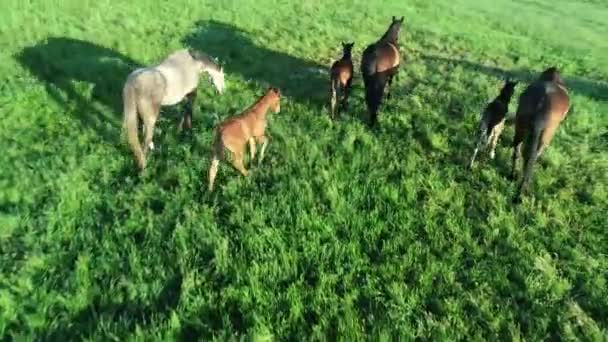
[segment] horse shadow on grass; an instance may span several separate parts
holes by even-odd
[[[493,66],[489,66],[474,62],[462,59],[445,57],[427,54],[423,54],[422,59],[429,62],[441,63],[457,65],[469,70],[482,73],[490,76],[502,78],[507,77],[511,77],[526,83],[530,82],[537,78],[543,70],[537,70],[535,71],[522,69],[514,70],[508,70]],[[567,87],[575,93],[585,96],[597,101],[608,101],[608,82],[563,74],[562,77]],[[513,98],[512,103],[516,103],[517,99]],[[546,68],[550,67],[552,65],[547,65]]]
[[[252,81],[262,85],[279,87],[283,94],[302,104],[318,108],[326,103],[329,91],[328,67],[315,62],[296,57],[258,45],[252,38],[253,34],[230,24],[212,20],[198,22],[191,33],[182,40],[183,44],[203,51],[220,60],[227,75],[235,74],[248,82]]]
[[[71,317],[69,324],[62,324],[52,329],[40,332],[44,340],[60,340],[64,338],[90,338],[101,330],[99,323],[101,319],[114,324],[120,322],[125,332],[133,332],[138,327],[148,327],[154,324],[154,320],[167,320],[171,312],[176,309],[181,297],[181,290],[183,278],[179,272],[167,280],[157,297],[146,303],[139,301],[127,301],[120,303],[104,303],[108,301],[98,297],[94,298],[91,304]]]
[[[122,113],[122,87],[129,73],[142,64],[112,49],[89,42],[77,39],[64,37],[52,37],[24,49],[14,58],[43,83],[48,94],[59,104],[64,107],[69,107],[74,102],[76,106],[73,111],[83,127],[92,129],[105,139],[112,141],[117,141],[120,129],[118,113]]]

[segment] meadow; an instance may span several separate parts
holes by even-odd
[[[0,341],[58,340],[346,340],[535,341],[542,340],[597,341],[608,340],[608,6],[605,1],[527,0],[289,1],[267,0],[133,0],[3,0],[0,4],[0,304]],[[574,107],[537,167],[532,190],[518,207],[510,203],[517,186],[508,180],[513,126],[506,126],[494,161],[482,154],[474,170],[468,168],[481,109],[497,94],[506,75],[521,80],[510,107],[513,112],[524,85],[551,64],[560,67]],[[199,88],[191,134],[175,129],[181,106],[163,109],[146,171],[139,176],[121,131],[121,90],[127,74],[139,66],[153,64],[183,46],[194,46],[220,59],[226,71],[226,92],[219,97],[206,79]],[[214,193],[207,192],[206,181],[214,125],[253,103],[268,85],[280,87],[284,94],[279,115],[270,114],[270,142],[264,162],[245,179],[225,163],[221,166]],[[365,110],[358,64],[363,48],[383,34],[393,16],[406,16],[399,39],[404,62],[390,101],[380,110],[380,129],[372,133],[361,120]],[[341,41],[354,41],[355,87],[349,111],[333,122],[327,115],[328,68],[340,55]]]

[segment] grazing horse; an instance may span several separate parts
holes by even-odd
[[[393,15],[392,22],[384,35],[377,41],[366,48],[363,53],[360,67],[364,82],[365,90],[365,98],[370,118],[369,126],[374,127],[377,123],[377,115],[382,99],[386,85],[388,82],[387,99],[390,99],[390,88],[394,76],[398,73],[400,62],[400,56],[398,42],[399,31],[403,22],[404,18],[396,19]]]
[[[521,147],[524,142],[524,163],[523,176],[517,192],[514,198],[514,203],[519,203],[522,195],[526,190],[532,178],[533,167],[537,159],[550,143],[559,125],[566,117],[570,108],[570,101],[568,91],[561,78],[559,70],[555,67],[551,67],[542,72],[538,78],[528,86],[520,96],[515,119],[516,123],[513,147],[511,179],[515,179],[515,172],[517,160],[522,154]]]
[[[193,50],[182,49],[171,54],[158,65],[138,69],[129,74],[123,89],[124,121],[123,126],[127,132],[127,139],[140,170],[144,170],[146,162],[145,158],[148,151],[154,149],[152,138],[155,125],[158,118],[161,106],[174,105],[187,98],[187,107],[180,126],[190,129],[195,98],[201,72],[207,72],[210,76],[215,87],[220,94],[224,91],[224,78],[223,67],[214,62],[210,57],[203,53]],[[144,145],[143,150],[138,137],[138,118],[142,119],[144,126]]]
[[[348,104],[348,97],[351,89],[353,74],[352,51],[355,42],[351,43],[342,43],[343,51],[343,55],[341,59],[332,63],[330,74],[330,105],[331,117],[334,118],[337,99],[337,89],[342,93],[342,106],[346,111]]]
[[[231,161],[233,165],[243,176],[248,176],[248,171],[244,168],[243,159],[246,146],[248,143],[250,149],[251,163],[254,159],[256,150],[256,142],[262,145],[258,159],[258,163],[262,162],[268,142],[265,132],[267,121],[266,115],[269,108],[275,113],[279,113],[281,92],[278,88],[271,87],[267,91],[258,101],[240,114],[227,119],[217,126],[212,158],[208,176],[209,186],[209,191],[213,191],[214,182],[218,171],[219,161],[223,158],[225,150],[231,151],[232,156]]]
[[[470,166],[472,169],[476,157],[479,151],[485,149],[490,145],[490,158],[494,160],[496,146],[499,138],[504,128],[505,120],[511,98],[512,98],[517,81],[507,80],[506,81],[498,96],[491,102],[487,105],[482,115],[478,130],[478,142],[471,159]]]

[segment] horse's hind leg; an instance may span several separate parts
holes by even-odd
[[[140,102],[138,106],[141,114],[144,126],[144,154],[147,154],[148,150],[154,150],[153,137],[153,133],[155,126],[160,110],[160,104],[155,104],[149,101],[145,100]]]
[[[210,193],[211,191],[212,193],[215,180],[219,167],[219,159],[218,157],[214,155],[212,160],[208,174],[208,189]]]
[[[347,82],[344,88],[343,93],[343,98],[342,103],[343,101],[343,107],[345,111],[348,109],[348,97],[349,99],[352,83],[352,78],[350,78]]]
[[[220,159],[222,159],[224,146],[221,141],[221,137],[219,135],[214,143],[211,164],[209,170],[208,177],[208,181],[209,185],[208,186],[209,192],[213,191],[214,182],[219,168]]]
[[[504,118],[501,122],[496,125],[495,126],[492,131],[491,138],[491,143],[490,158],[493,159],[495,158],[495,152],[496,148],[500,135],[501,135],[504,128],[505,120],[504,122]]]
[[[180,128],[182,129],[186,129],[190,130],[192,127],[192,120],[194,104],[197,94],[196,89],[194,89],[194,90],[186,95],[186,110],[181,121]]]
[[[335,114],[335,109],[337,100],[336,87],[336,83],[337,83],[333,78],[330,83],[330,114],[332,119],[334,118]]]
[[[248,175],[248,171],[245,168],[243,162],[243,152],[242,150],[238,152],[234,152],[232,158],[232,163],[235,168],[244,176],[246,177]]]
[[[390,75],[392,76],[388,76],[387,85],[387,92],[386,99],[389,100],[390,100],[392,95],[391,92],[392,84],[394,76],[395,75]]]
[[[488,137],[487,134],[487,125],[484,121],[480,124],[478,141],[473,153],[470,163],[470,168],[473,168],[476,157],[479,151],[483,149],[487,144]]]
[[[515,180],[516,178],[516,174],[517,160],[521,158],[521,148],[523,140],[523,137],[522,139],[518,139],[514,140],[513,144],[512,161],[511,175],[510,176],[511,180]]]

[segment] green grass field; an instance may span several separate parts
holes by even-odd
[[[608,338],[608,3],[604,1],[494,0],[322,1],[224,0],[220,1],[2,0],[0,26],[0,340],[202,340],[396,340],[563,340],[602,341]],[[499,91],[505,74],[521,79],[510,110],[526,83],[551,64],[560,67],[575,106],[536,168],[533,190],[518,208],[510,205],[516,186],[508,180],[513,126],[505,128],[494,161],[483,155],[475,169],[468,170],[480,111]],[[121,89],[127,74],[138,66],[157,63],[169,53],[189,44],[217,57],[225,64],[227,91],[218,97],[206,79],[199,88],[192,135],[182,134],[175,129],[180,106],[163,110],[146,172],[140,177],[121,133]],[[271,115],[269,130],[272,137],[264,163],[244,179],[226,163],[221,165],[214,194],[205,190],[213,125],[254,102],[269,84],[284,91],[281,114]],[[380,131],[370,132],[360,120],[364,112],[362,81],[357,69],[362,49],[384,33],[392,16],[406,16],[400,39],[405,60],[391,100],[380,111]],[[333,123],[327,116],[328,67],[340,54],[340,41],[355,40],[356,78],[350,111]]]

